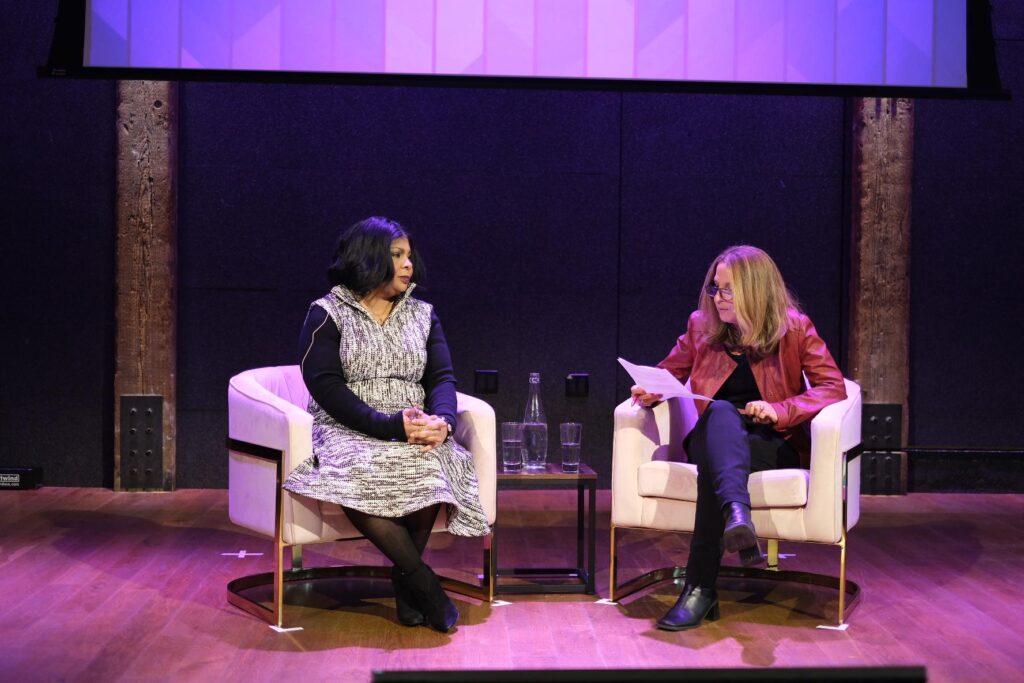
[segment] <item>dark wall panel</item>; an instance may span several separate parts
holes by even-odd
[[[748,240],[773,251],[830,343],[839,338],[842,111],[838,100],[801,100],[801,107],[741,98],[443,90],[319,89],[273,86],[192,86],[188,90],[183,150],[182,233],[182,411],[224,412],[222,387],[233,371],[254,365],[295,362],[294,338],[308,299],[316,297],[331,239],[338,226],[375,212],[407,221],[428,261],[428,278],[419,295],[437,306],[450,341],[461,387],[470,392],[475,368],[499,369],[501,393],[489,397],[501,420],[518,419],[525,401],[526,374],[540,370],[551,427],[568,418],[585,422],[588,460],[605,474],[610,470],[611,409],[625,391],[614,358],[621,353],[649,363],[658,360],[679,332],[709,259],[726,244]],[[592,393],[587,401],[565,399],[564,376],[571,372],[590,373]],[[217,461],[223,446],[216,420],[203,419],[209,433],[190,439]],[[241,335],[238,352],[231,350],[234,331]],[[220,344],[206,343],[205,327]]]
[[[911,238],[911,307],[912,315],[910,444],[918,447],[1024,448],[1024,422],[1013,414],[1024,375],[1024,360],[1012,350],[1013,341],[1024,337],[1021,257],[1024,252],[1024,114],[1024,25],[1020,3],[995,3],[993,15],[996,21],[1014,16],[1017,20],[996,31],[999,63],[1003,85],[1016,95],[1008,102],[918,101],[915,113],[915,157]]]
[[[186,87],[182,137],[180,406],[181,418],[203,433],[188,436],[193,453],[179,465],[179,481],[205,486],[221,485],[227,378],[245,367],[298,362],[296,338],[309,302],[328,289],[324,274],[337,229],[368,215],[384,214],[407,224],[427,262],[427,278],[416,295],[436,305],[450,342],[460,388],[471,392],[475,368],[497,369],[501,374],[501,393],[488,397],[501,420],[518,419],[525,401],[526,373],[542,371],[550,422],[580,418],[609,444],[611,431],[604,406],[612,399],[614,372],[605,362],[614,353],[617,229],[619,96],[585,93],[191,84]],[[593,372],[593,397],[580,405],[567,405],[560,390],[565,373]]]
[[[697,307],[699,291],[709,263],[726,246],[745,242],[765,249],[777,262],[790,288],[795,292],[841,364],[842,233],[842,102],[837,99],[650,95],[628,95],[624,109],[620,337],[620,352],[632,361],[651,365],[662,359],[685,328],[687,316]],[[629,377],[621,372],[619,396],[626,395]]]
[[[3,180],[0,184],[0,290],[3,294],[0,334],[0,465],[43,467],[46,484],[96,486],[112,484],[112,384],[114,220],[114,90],[113,83],[40,81],[34,71],[46,61],[57,1],[6,3],[0,31],[0,140]]]
[[[492,211],[494,197],[505,210],[490,221],[490,225],[462,248],[445,248],[444,243],[431,244],[430,253],[442,254],[450,266],[432,275],[424,298],[436,304],[449,338],[461,387],[472,393],[474,369],[497,369],[500,374],[500,393],[485,397],[494,405],[499,420],[522,420],[529,371],[541,372],[545,405],[552,431],[565,419],[584,421],[592,459],[607,451],[611,436],[606,411],[602,410],[613,393],[614,371],[607,368],[607,358],[614,357],[615,301],[616,281],[608,266],[616,260],[617,179],[614,166],[599,174],[549,173],[510,179],[490,178],[490,188],[481,188],[470,214]],[[591,397],[586,401],[569,404],[564,397],[564,377],[571,372],[591,373]],[[426,232],[431,238],[444,234],[440,227]],[[472,218],[455,209],[456,222]]]

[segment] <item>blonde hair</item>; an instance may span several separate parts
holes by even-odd
[[[739,348],[757,357],[764,357],[775,352],[781,339],[788,331],[790,309],[799,310],[799,304],[796,298],[787,288],[776,264],[766,252],[753,246],[737,245],[726,249],[714,259],[707,272],[701,292],[699,308],[708,324],[704,331],[707,342]],[[723,323],[712,298],[707,295],[707,286],[713,283],[717,267],[722,263],[731,270],[733,303],[737,321],[735,325]]]

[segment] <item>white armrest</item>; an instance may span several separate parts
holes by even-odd
[[[312,416],[292,403],[267,389],[257,379],[278,373],[284,382],[288,368],[261,368],[241,373],[229,380],[228,399],[228,434],[230,438],[282,452],[282,467],[285,474],[312,454]],[[279,493],[277,465],[254,456],[232,452],[229,456],[229,516],[234,523],[264,535],[273,536],[276,525],[275,500]]]
[[[810,483],[806,513],[808,540],[823,542],[835,542],[839,540],[842,526],[843,479],[842,470],[843,454],[861,442],[861,410],[862,402],[860,386],[850,380],[846,380],[847,399],[823,408],[811,422],[811,436]],[[849,473],[847,498],[854,512],[852,520],[848,511],[847,528],[851,528],[856,521],[859,497],[859,468],[854,472]]]
[[[493,408],[483,400],[466,394],[457,393],[457,426],[454,436],[457,442],[472,453],[478,481],[481,503],[489,524],[493,524],[496,517],[496,420]]]
[[[614,414],[614,425],[612,459],[612,523],[619,526],[640,526],[642,502],[638,492],[638,472],[641,465],[656,459],[667,460],[670,454],[681,454],[683,438],[695,420],[689,419],[695,415],[694,402],[669,399],[648,410],[632,403],[632,399],[628,399],[616,407]]]
[[[230,379],[228,396],[229,406],[229,418],[228,433],[230,438],[282,451],[284,455],[283,476],[287,476],[292,469],[312,455],[312,417],[309,413],[266,389],[243,373]]]

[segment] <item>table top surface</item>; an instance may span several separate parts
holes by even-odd
[[[580,463],[578,472],[563,472],[560,463],[547,462],[544,469],[529,470],[524,468],[517,471],[506,471],[499,465],[497,472],[497,480],[512,481],[549,480],[559,480],[596,479],[597,475],[595,471],[584,463]]]

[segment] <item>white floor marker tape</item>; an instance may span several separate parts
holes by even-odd
[[[507,601],[496,599],[490,603],[492,607],[498,607],[507,606],[513,603]]]
[[[244,549],[234,553],[229,552],[221,553],[220,556],[229,556],[238,557],[239,559],[243,559],[247,557],[260,556],[264,553],[259,553],[249,552]]]
[[[279,627],[275,625],[268,626],[273,630],[279,633],[284,633],[301,631],[305,629],[302,627],[291,627],[287,628],[283,627]]]
[[[820,629],[827,630],[846,631],[850,625],[847,623],[840,625],[819,625],[815,628]]]
[[[616,605],[619,603],[606,598],[602,598],[595,601],[595,604],[610,605]]]

